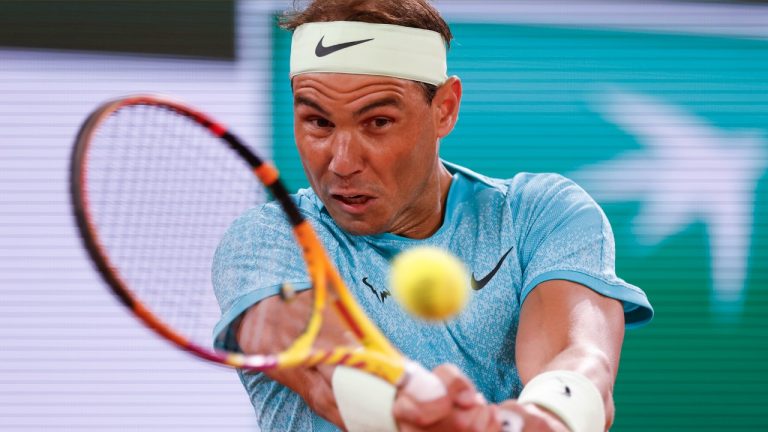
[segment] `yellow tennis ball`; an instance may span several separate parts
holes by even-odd
[[[395,297],[405,310],[416,316],[429,320],[444,320],[458,313],[465,305],[469,297],[468,276],[465,266],[459,259],[444,250],[434,247],[416,247],[399,254],[392,263],[390,274],[390,285]]]

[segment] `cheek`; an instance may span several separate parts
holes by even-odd
[[[407,152],[404,156],[405,160],[419,172],[424,172],[432,169],[434,159],[437,154],[437,137],[433,125],[429,122],[429,118],[425,116],[417,127],[410,131],[413,138],[408,145]]]
[[[413,129],[408,136],[414,137],[414,139],[405,141],[400,144],[397,152],[393,154],[387,167],[391,174],[390,181],[398,186],[401,196],[418,195],[422,193],[423,186],[434,170],[434,161],[437,153],[436,138],[427,128]]]
[[[327,167],[328,163],[325,153],[325,147],[322,143],[308,135],[303,135],[297,132],[295,136],[297,149],[306,174],[313,186],[316,186],[315,181],[320,178]]]

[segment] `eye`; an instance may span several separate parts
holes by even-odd
[[[376,128],[383,128],[388,126],[392,124],[392,120],[388,118],[384,117],[377,117],[371,120],[371,125]]]
[[[315,117],[317,118],[310,118],[309,121],[314,127],[326,129],[324,128],[330,128],[334,126],[332,122],[325,118],[319,117]]]

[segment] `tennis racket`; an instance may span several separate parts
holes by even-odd
[[[260,371],[325,364],[350,366],[377,376],[400,388],[418,384],[419,399],[432,401],[446,392],[434,376],[417,364],[403,357],[361,310],[328,257],[315,231],[294,204],[274,167],[261,159],[220,123],[192,107],[168,97],[156,95],[133,95],[105,102],[86,119],[77,136],[71,160],[71,192],[75,217],[85,246],[99,273],[120,301],[143,323],[164,339],[198,357],[227,366]],[[311,283],[311,305],[300,323],[285,323],[280,316],[272,316],[251,334],[268,336],[274,326],[289,325],[301,330],[287,346],[267,348],[263,352],[246,354],[212,349],[212,330],[221,315],[210,281],[213,256],[217,244],[232,221],[249,208],[267,201],[268,193],[279,203],[301,249]],[[318,347],[317,339],[329,314],[335,314],[357,341],[349,346]],[[286,307],[291,308],[290,295],[285,296]]]

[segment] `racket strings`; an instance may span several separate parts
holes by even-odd
[[[265,192],[243,161],[199,124],[169,109],[157,106],[139,105],[122,108],[103,121],[90,147],[87,168],[88,202],[102,245],[128,287],[160,318],[183,335],[201,345],[210,346],[212,330],[220,315],[211,283],[211,266],[215,248],[230,223],[245,210],[265,200]]]

